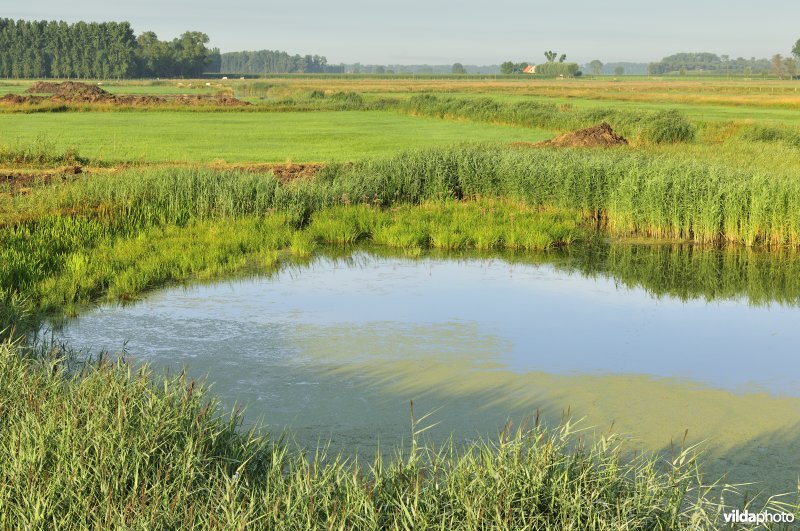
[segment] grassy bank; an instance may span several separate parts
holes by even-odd
[[[703,164],[666,153],[661,155],[611,150],[500,149],[483,146],[405,152],[394,157],[325,167],[313,178],[282,182],[271,174],[196,168],[147,168],[100,175],[34,188],[29,194],[0,197],[1,286],[10,291],[32,296],[38,308],[64,308],[107,294],[124,298],[164,282],[239,270],[255,259],[262,262],[281,249],[308,255],[316,244],[370,242],[417,250],[429,247],[448,249],[546,249],[586,237],[580,226],[598,228],[618,237],[636,235],[701,243],[727,243],[753,247],[794,248],[800,246],[800,182],[792,174]]]
[[[224,415],[202,386],[178,376],[166,379],[116,363],[98,363],[69,373],[57,359],[32,361],[7,343],[0,346],[0,527],[46,528],[121,527],[136,529],[210,528],[215,529],[428,529],[685,529],[711,528],[719,521],[719,509],[699,484],[694,457],[685,451],[666,463],[644,456],[624,458],[621,440],[605,437],[592,446],[581,443],[568,424],[550,432],[534,425],[503,433],[498,440],[433,450],[416,445],[425,427],[425,418],[412,422],[409,446],[390,459],[378,457],[367,466],[319,451],[306,457],[299,451],[253,433],[238,431],[238,417]]]
[[[0,286],[8,287],[0,301],[8,324],[41,311],[74,313],[79,306],[102,297],[112,300],[130,299],[147,290],[170,282],[217,277],[256,267],[268,269],[286,256],[309,256],[317,246],[325,244],[345,245],[366,242],[400,248],[415,255],[425,248],[452,250],[474,248],[479,249],[544,250],[587,237],[587,232],[579,227],[580,218],[573,213],[554,210],[542,211],[523,204],[497,200],[484,200],[472,202],[434,201],[415,206],[404,205],[388,210],[369,205],[326,207],[313,212],[306,221],[293,214],[290,200],[280,213],[263,216],[241,214],[265,207],[232,203],[209,206],[203,211],[186,211],[203,206],[202,201],[173,195],[176,210],[151,203],[153,211],[103,210],[98,220],[95,207],[84,211],[89,217],[48,216],[0,231]],[[226,200],[210,191],[206,199]]]
[[[797,247],[800,243],[800,184],[790,166],[767,168],[705,163],[675,152],[639,152],[630,150],[520,149],[467,145],[462,147],[409,151],[390,157],[349,164],[331,164],[314,177],[283,184],[269,174],[189,168],[161,168],[136,170],[110,175],[97,175],[67,184],[41,188],[25,196],[0,198],[0,222],[6,225],[33,218],[70,212],[113,217],[134,225],[185,221],[190,218],[223,215],[262,215],[270,211],[285,212],[301,224],[322,207],[351,203],[363,203],[383,207],[432,200],[489,197],[509,198],[536,207],[551,207],[576,211],[614,235],[639,235],[704,243],[723,243],[770,247]]]

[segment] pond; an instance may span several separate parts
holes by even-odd
[[[150,294],[133,305],[101,305],[68,322],[56,334],[72,346],[92,350],[125,351],[131,359],[209,379],[226,406],[245,406],[247,420],[265,425],[273,432],[287,431],[305,447],[328,441],[334,449],[369,454],[409,438],[411,399],[417,416],[432,413],[424,422],[437,425],[427,432],[437,443],[452,435],[457,441],[496,434],[509,418],[517,424],[538,411],[551,425],[568,415],[583,428],[626,433],[647,449],[667,452],[688,433],[687,444],[703,442],[711,476],[728,472],[727,482],[757,482],[771,493],[793,489],[800,473],[795,457],[800,425],[800,316],[797,262],[793,256],[699,250],[690,247],[619,245],[534,255],[433,255],[411,258],[368,249],[329,254],[267,274],[209,284],[170,288]]]

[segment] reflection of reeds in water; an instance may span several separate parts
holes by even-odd
[[[641,245],[620,243],[608,246],[600,245],[574,247],[569,250],[569,259],[558,266],[587,275],[605,275],[626,286],[643,288],[653,295],[674,297],[681,300],[704,299],[708,301],[743,299],[754,305],[781,304],[791,306],[800,306],[800,253],[786,250],[766,253],[743,248],[712,249],[687,245]]]

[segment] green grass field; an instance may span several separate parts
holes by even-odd
[[[78,113],[0,114],[0,144],[10,145],[30,143],[43,135],[56,144],[56,149],[75,148],[84,156],[94,160],[161,162],[208,162],[221,159],[230,162],[276,162],[349,161],[388,154],[409,148],[446,145],[464,142],[488,142],[509,143],[519,141],[535,142],[553,136],[549,132],[527,128],[462,121],[446,121],[430,118],[419,118],[386,112],[247,113],[149,112],[104,113]]]
[[[725,121],[744,120],[762,123],[800,125],[800,111],[793,109],[775,107],[711,104],[698,104],[663,101],[614,101],[575,97],[506,94],[495,94],[490,92],[480,95],[501,102],[515,103],[532,101],[572,106],[578,109],[591,109],[604,108],[644,111],[659,111],[671,109],[677,109],[691,119],[699,121]],[[370,98],[391,97],[410,97],[414,94],[404,93],[380,93],[368,95]],[[476,98],[474,93],[454,93],[446,95],[461,98]]]

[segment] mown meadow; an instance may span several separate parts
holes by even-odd
[[[335,79],[327,91],[314,79],[236,87],[237,96],[263,102],[239,109],[116,109],[83,105],[54,112],[30,112],[31,108],[3,108],[0,165],[7,176],[0,184],[0,333],[0,521],[3,526],[54,527],[362,529],[684,529],[714,528],[723,509],[720,488],[707,488],[694,448],[670,457],[630,453],[621,438],[582,441],[568,423],[548,429],[537,422],[490,439],[436,449],[416,444],[427,420],[411,418],[410,447],[367,461],[296,448],[259,431],[243,431],[239,416],[224,413],[203,385],[107,359],[76,360],[64,349],[30,341],[44,317],[75,315],[94,302],[134,300],[149,290],[176,283],[215,279],[254,270],[269,271],[328,247],[378,246],[415,256],[431,251],[587,252],[586,270],[601,259],[605,272],[625,283],[680,297],[750,297],[753,302],[797,300],[795,251],[800,245],[799,130],[786,124],[695,120],[671,109],[565,106],[542,98],[526,101],[433,93],[372,97],[359,79],[345,91]],[[645,262],[624,247],[608,248],[609,238],[731,249],[731,260],[752,264],[740,278],[722,276],[716,258],[677,264],[691,283],[663,278],[659,264],[684,259],[662,246]],[[549,147],[532,143],[604,121],[628,138],[630,145],[607,148]],[[315,173],[287,179],[269,168],[228,168],[224,162],[285,162],[322,162]],[[731,101],[741,88],[721,86],[711,96],[721,105],[774,106],[759,99]],[[471,82],[450,88],[464,93],[475,89]],[[543,86],[515,84],[536,94]],[[642,90],[642,98],[657,98],[659,92]],[[625,87],[625,102],[636,100]]]

